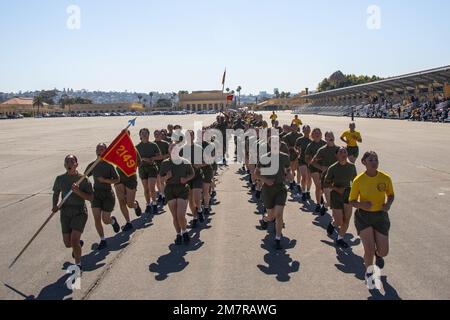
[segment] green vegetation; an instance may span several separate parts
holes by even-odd
[[[374,75],[373,77],[367,76],[362,76],[364,75],[357,76],[353,74],[348,75],[344,75],[341,71],[337,71],[328,78],[324,79],[318,86],[318,91],[320,92],[337,89],[357,85],[364,84],[380,80],[384,79]]]

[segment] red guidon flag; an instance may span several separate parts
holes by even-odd
[[[126,176],[130,177],[136,174],[137,168],[137,152],[129,134],[128,131],[123,131],[111,144],[102,156],[101,158],[105,161],[120,168]]]
[[[230,102],[232,102],[234,98],[234,95],[228,95],[227,97],[227,101]]]

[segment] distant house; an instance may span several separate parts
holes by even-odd
[[[1,103],[1,105],[16,106],[32,106],[34,98],[13,98]],[[49,104],[44,103],[45,106]]]

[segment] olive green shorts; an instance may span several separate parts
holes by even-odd
[[[358,234],[359,234],[364,230],[370,227],[382,234],[382,235],[389,236],[390,227],[391,225],[389,215],[388,213],[380,211],[381,212],[368,212],[360,209],[356,211],[355,218],[355,226],[357,230]]]
[[[339,194],[339,193],[335,191],[331,191],[331,209],[338,210],[344,210],[344,205],[349,204],[349,202],[350,188],[346,188],[344,192],[344,194]]]
[[[60,216],[60,220],[63,234],[69,234],[73,231],[77,231],[83,234],[88,218],[87,210],[86,206],[82,207],[72,206],[67,206],[62,208],[61,209]]]
[[[306,164],[305,159],[304,157],[301,157],[298,159],[299,167],[303,166],[307,166],[307,162]]]
[[[116,200],[115,197],[114,192],[111,190],[95,190],[94,193],[94,199],[91,207],[94,209],[100,209],[104,212],[110,213],[113,212],[115,205]]]
[[[121,180],[119,184],[121,184],[125,186],[125,187],[131,190],[137,190],[138,184],[138,182],[136,176],[134,176],[132,177],[124,179],[126,180],[122,179]]]
[[[352,156],[356,158],[360,157],[359,156],[359,147],[347,147],[348,156]]]
[[[215,162],[211,165],[212,167],[215,175],[216,173],[217,175],[218,166],[216,162]]]
[[[156,179],[158,175],[158,168],[155,164],[154,166],[143,166],[139,167],[139,175],[140,179],[145,180],[152,179],[152,178]]]
[[[165,188],[165,196],[167,201],[169,202],[177,199],[188,200],[189,194],[189,190],[190,190],[188,185],[174,184],[173,185],[168,184]]]
[[[290,160],[291,162],[296,161],[298,160],[299,156],[299,155],[296,151],[291,149],[289,152]]]
[[[201,170],[199,169],[194,169],[195,171],[195,177],[188,183],[191,190],[192,189],[202,189],[203,187],[203,180],[204,178]]]
[[[287,190],[284,184],[279,184],[271,186],[264,185],[262,189],[262,197],[265,208],[269,210],[273,209],[277,206],[284,206],[286,205],[287,197]]]
[[[321,174],[321,171],[315,167],[311,165],[309,165],[308,168],[311,174],[313,173],[317,173]]]
[[[214,176],[214,171],[211,165],[205,166],[207,167],[202,168],[203,178],[203,182],[206,183],[212,183]]]

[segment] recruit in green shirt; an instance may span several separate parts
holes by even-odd
[[[61,199],[64,199],[68,193],[72,190],[72,186],[83,176],[81,174],[71,175],[66,173],[57,177],[54,183],[53,190],[54,193],[61,193]],[[69,206],[82,207],[85,205],[85,200],[80,197],[73,192],[64,204],[63,207]],[[86,179],[84,179],[79,187],[82,192],[89,194],[93,194],[92,184]]]

